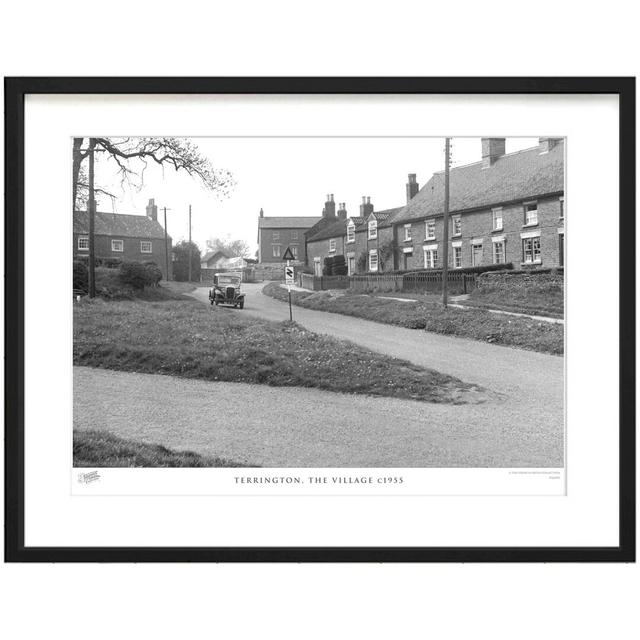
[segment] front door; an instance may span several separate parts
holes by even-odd
[[[322,276],[322,268],[321,263],[319,258],[315,258],[317,259],[314,259],[314,272],[315,276]]]
[[[348,275],[353,275],[355,272],[355,257],[353,256],[349,256],[348,259]]]
[[[472,266],[478,266],[482,264],[482,256],[483,248],[482,244],[473,244],[472,247]]]

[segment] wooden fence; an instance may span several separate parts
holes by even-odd
[[[440,293],[442,289],[442,272],[434,270],[401,274],[376,274],[345,276],[315,276],[307,274],[300,274],[300,285],[305,288],[316,291],[320,290],[348,288],[352,291],[364,293],[389,292],[418,293]],[[456,295],[468,293],[476,288],[477,273],[470,274],[451,270],[448,274],[448,290],[450,294]]]

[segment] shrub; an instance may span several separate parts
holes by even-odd
[[[73,265],[73,289],[76,290],[88,291],[88,272],[87,261],[82,260],[74,260]]]
[[[144,289],[144,286],[150,283],[148,279],[149,275],[146,266],[139,262],[135,261],[129,261],[121,263],[119,275],[120,279],[123,284],[127,284],[138,290]]]
[[[156,263],[152,261],[143,263],[146,271],[146,284],[150,286],[158,286],[159,282],[161,281],[163,276],[162,272]]]

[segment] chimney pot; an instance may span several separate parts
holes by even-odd
[[[155,200],[150,198],[148,204],[146,208],[146,215],[153,220],[157,222],[157,218],[158,208],[155,204]]]

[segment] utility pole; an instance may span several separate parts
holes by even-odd
[[[189,205],[189,240],[188,261],[189,259],[188,266],[188,282],[191,282],[192,278],[192,248],[191,241],[192,243],[191,228],[191,205]]]
[[[450,162],[450,138],[445,138],[445,168],[444,191],[443,240],[443,254],[442,283],[443,305],[446,308],[448,304],[448,276],[449,220],[449,184]]]
[[[88,177],[89,185],[88,203],[89,231],[89,260],[88,271],[89,297],[94,299],[96,294],[95,277],[95,198],[94,175],[94,153],[95,141],[92,137],[89,141],[89,173]]]
[[[167,221],[167,208],[166,206],[163,208],[164,212],[164,227],[165,249],[165,256],[166,278],[169,282],[169,255],[168,244]]]

